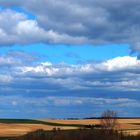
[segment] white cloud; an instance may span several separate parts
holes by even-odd
[[[138,75],[139,74],[138,72],[140,68],[140,60],[137,60],[137,58],[128,56],[114,58],[103,62],[97,63],[81,64],[77,65],[59,64],[53,64],[49,62],[42,62],[34,63],[30,62],[30,65],[26,63],[23,62],[25,61],[20,61],[20,59],[17,61],[16,57],[12,57],[4,56],[6,57],[5,61],[1,56],[0,60],[3,64],[1,69],[1,73],[6,73],[12,77],[13,77],[13,84],[20,83],[27,83],[32,86],[30,87],[37,89],[38,88],[41,90],[47,91],[49,89],[53,90],[53,88],[58,86],[60,89],[75,90],[97,90],[102,89],[100,90],[121,91],[139,91],[140,89],[139,85],[140,79]],[[5,65],[6,66],[10,67],[10,72],[5,69]],[[25,88],[23,84],[23,88],[27,89],[25,85]],[[37,83],[40,83],[39,88]],[[19,61],[21,63],[15,63]],[[32,57],[31,60],[33,59]]]
[[[24,14],[26,13],[19,13],[15,11],[11,10],[7,9],[9,10],[4,10],[0,11],[0,44],[3,45],[23,44],[40,43],[38,42],[45,43],[67,43],[65,44],[72,42],[75,44],[83,43],[88,40],[87,39],[83,37],[73,37],[64,33],[58,33],[58,32],[51,29],[50,30],[46,30],[40,26],[36,20],[30,19]]]
[[[89,64],[69,65],[62,64],[58,65],[53,65],[53,64],[49,62],[45,62],[37,65],[33,67],[23,67],[23,69],[21,69],[25,72],[42,72],[47,74],[45,75],[69,75],[89,73],[95,73],[103,71],[113,71],[129,69],[139,68],[140,62],[140,60],[137,59],[137,57],[125,56],[123,57],[117,57],[103,62],[94,64],[94,63]]]
[[[14,78],[10,75],[4,75],[0,74],[0,83],[3,84],[5,83],[6,84],[12,81],[13,79]]]
[[[140,65],[140,61],[135,57],[126,56],[122,57],[117,57],[112,59],[97,63],[92,63],[75,65],[61,64],[53,64],[49,62],[36,62],[35,64],[36,57],[32,56],[28,54],[15,52],[14,55],[10,55],[10,52],[8,55],[0,56],[0,60],[1,70],[0,75],[5,77],[1,77],[1,81],[4,81],[7,86],[14,90],[20,89],[26,92],[27,90],[37,92],[61,92],[61,90],[74,92],[80,90],[84,91],[93,90],[93,91],[100,90],[108,92],[115,91],[119,92],[120,91],[139,91],[140,89],[139,84],[140,80],[139,75]],[[23,57],[27,57],[28,61],[24,60]],[[0,89],[4,89],[1,86]]]
[[[103,63],[103,66],[105,66],[105,69],[110,70],[108,71],[121,70],[122,68],[122,70],[126,68],[129,69],[130,68],[139,67],[140,65],[140,61],[136,59],[138,58],[137,57],[125,56],[123,57],[117,57],[113,59],[107,61]]]
[[[74,65],[64,64],[55,64],[48,62],[44,62],[36,61],[36,57],[31,55],[24,52],[13,52],[13,56],[9,51],[7,55],[0,56],[0,62],[1,66],[0,75],[0,106],[5,106],[9,109],[6,110],[15,110],[16,107],[21,108],[20,112],[29,106],[29,111],[42,110],[47,108],[47,111],[52,110],[55,108],[59,109],[64,107],[75,106],[80,107],[89,106],[95,109],[98,107],[101,109],[108,107],[115,109],[119,107],[120,110],[128,107],[135,108],[139,107],[139,95],[137,94],[140,90],[140,85],[139,87],[140,80],[139,75],[140,67],[140,60],[137,60],[136,57],[124,56],[126,57],[119,57],[104,61],[103,62]],[[26,64],[26,59],[30,59],[28,60]],[[52,107],[49,109],[46,107]],[[91,112],[91,108],[87,108],[89,109]],[[22,58],[26,57],[25,60]]]
[[[140,1],[125,0],[114,2],[116,1],[106,0],[101,1],[93,0],[95,1],[87,0],[88,1],[70,0],[66,1],[66,0],[57,1],[49,0],[40,0],[39,2],[36,0],[30,0],[30,4],[27,0],[15,0],[9,1],[1,0],[0,5],[6,7],[6,8],[17,7],[23,8],[20,13],[10,10],[2,10],[0,14],[0,28],[1,26],[0,32],[1,38],[0,45],[20,44],[27,43],[29,44],[39,42],[50,43],[83,44],[105,44],[124,43],[130,44],[133,50],[140,51],[139,42],[139,34],[140,36],[139,27],[139,14],[140,16],[139,7]],[[26,16],[25,13],[29,13],[35,16],[34,20]],[[21,34],[22,39],[18,37],[17,33]],[[14,31],[15,28],[19,31]],[[38,38],[36,37],[38,31]],[[7,38],[7,41],[4,39]],[[34,28],[35,30],[31,29]]]

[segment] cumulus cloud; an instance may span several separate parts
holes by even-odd
[[[15,52],[15,55],[6,55],[0,57],[1,67],[1,72],[0,70],[1,76],[4,72],[9,77],[0,78],[0,81],[7,80],[7,87],[10,87],[14,89],[21,89],[25,91],[27,90],[31,91],[52,92],[71,91],[84,90],[90,90],[95,91],[93,90],[115,91],[140,91],[139,85],[140,79],[139,80],[140,61],[135,57],[126,56],[122,57],[117,57],[112,59],[97,63],[92,63],[75,65],[63,64],[53,64],[49,62],[42,62],[36,61],[37,57],[21,52]],[[28,61],[22,58],[25,56],[27,56]]]
[[[19,13],[15,11],[11,10],[7,9],[9,10],[4,10],[0,11],[0,44],[1,46],[6,45],[23,44],[42,43],[69,43],[69,41],[73,42],[74,43],[81,42],[81,43],[85,41],[84,37],[77,37],[75,38],[67,34],[63,33],[61,33],[61,34],[56,31],[55,31],[52,29],[46,30],[40,26],[39,25],[37,21],[32,19],[28,19],[27,15],[24,14],[26,13]]]
[[[21,69],[25,72],[37,73],[39,72],[46,73],[44,74],[52,76],[66,75],[79,75],[91,73],[99,73],[103,71],[110,72],[128,69],[129,71],[129,67],[131,69],[135,69],[139,67],[140,63],[140,61],[136,58],[138,57],[125,56],[123,57],[117,57],[112,59],[97,63],[92,63],[77,65],[72,65],[64,64],[54,65],[48,62],[42,63],[39,64],[34,67],[24,67]]]
[[[97,115],[107,107],[115,109],[119,108],[120,110],[126,108],[135,108],[139,107],[139,94],[135,94],[140,91],[139,83],[140,83],[139,73],[140,69],[140,61],[136,57],[126,56],[122,57],[118,57],[108,60],[101,62],[74,65],[68,64],[54,64],[48,61],[41,62],[36,60],[40,59],[32,54],[23,52],[13,51],[0,56],[0,62],[1,66],[0,75],[0,105],[8,108],[7,109],[14,110],[20,112],[20,111],[24,112],[26,107],[29,107],[29,111],[26,112],[27,117],[36,110],[40,115],[40,113],[44,115],[49,111],[53,112],[62,111],[62,114],[66,111],[62,110],[66,107],[69,108],[63,116],[71,115],[70,110],[77,112],[77,107],[84,108],[85,105],[89,109],[83,112],[88,112],[92,112],[91,108],[95,109],[98,108]],[[81,112],[78,114],[82,116]]]
[[[120,43],[130,44],[133,50],[140,50],[139,43],[139,34],[140,36],[139,27],[139,18],[140,14],[139,9],[140,2],[138,1],[125,0],[119,1],[110,0],[96,1],[98,0],[93,1],[89,0],[85,1],[73,0],[69,1],[63,0],[59,1],[49,0],[40,0],[39,2],[36,0],[30,0],[30,3],[26,0],[22,0],[18,1],[19,0],[7,1],[1,0],[0,5],[7,8],[16,7],[21,7],[25,10],[35,15],[36,19],[32,20],[25,17],[24,13],[16,13],[12,11],[9,13],[14,17],[18,18],[18,21],[11,18],[10,19],[10,25],[6,26],[10,29],[3,30],[6,28],[2,26],[0,31],[2,39],[1,40],[1,44],[28,43],[42,42],[53,43],[80,44],[87,43],[89,44]],[[3,11],[1,14],[1,18],[4,23],[3,25],[9,24],[9,22],[4,19],[9,16],[2,16],[2,13],[7,13],[7,11]],[[13,33],[8,34],[6,33],[12,30],[11,24],[15,23],[16,22],[15,28]],[[5,43],[4,39],[6,37],[10,40]],[[20,16],[20,19],[14,15],[17,14]],[[19,38],[22,36],[22,39]]]
[[[28,20],[25,14],[16,12],[12,10],[5,10],[0,12],[0,44],[2,45],[6,45],[21,44],[32,43],[38,39],[40,40],[39,38],[41,35],[43,31],[42,29],[38,27],[36,21],[30,20]],[[36,35],[38,34],[39,36]]]

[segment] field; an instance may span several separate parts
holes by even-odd
[[[121,131],[125,132],[127,134],[135,134],[133,135],[140,133],[140,119],[118,119],[118,125],[119,123],[118,129]],[[57,123],[68,124],[75,124],[86,125],[90,125],[99,124],[100,122],[100,120],[98,119],[89,119],[85,120],[47,120],[47,122]]]
[[[93,124],[99,124],[100,123],[100,119],[78,119],[80,120],[76,119],[78,120],[41,120],[39,121],[54,123],[69,124],[88,124],[86,125]],[[140,119],[118,119],[118,122],[121,124],[131,124],[135,123],[136,124],[140,123]]]
[[[85,125],[91,125],[98,124],[101,122],[97,119],[93,119],[77,120],[25,120],[13,119],[15,120],[9,119],[0,119],[0,137],[13,137],[22,135],[27,133],[31,131],[34,131],[40,129],[49,130],[53,130],[54,128],[58,129],[59,128],[62,130],[76,129]],[[119,130],[124,132],[128,134],[136,134],[140,133],[140,119],[118,119],[119,124],[118,128]]]

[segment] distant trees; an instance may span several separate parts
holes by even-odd
[[[113,129],[118,125],[117,116],[117,112],[116,112],[112,110],[107,110],[103,112],[101,116],[100,123],[102,127],[109,129]]]

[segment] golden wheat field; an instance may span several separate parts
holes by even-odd
[[[79,124],[88,125],[99,124],[100,122],[100,120],[98,119],[86,119],[88,120],[85,119],[83,120],[43,120],[43,121],[56,123],[69,124]],[[140,125],[135,125],[139,123],[140,123],[140,119],[118,119],[119,127],[119,128],[124,129],[132,129],[130,128],[134,129],[138,128],[136,129],[140,128]]]
[[[118,125],[119,123],[118,128],[118,129],[123,131],[124,132],[132,134],[136,134],[140,133],[140,119],[118,119]],[[100,124],[100,120],[98,119],[85,119],[81,120],[42,120],[44,121],[56,123],[69,124],[78,124],[89,125]]]
[[[58,128],[58,127],[46,125],[40,124],[15,124],[17,123],[13,124],[5,124],[1,123],[0,126],[0,136],[17,136],[25,134],[29,132],[34,131],[40,129],[49,130],[53,130],[53,128]],[[65,127],[60,126],[59,128],[62,130],[69,129],[76,129],[76,127],[69,127],[65,126]]]
[[[61,130],[68,129],[77,129],[78,127],[59,126],[55,126],[43,124],[27,124],[11,123],[13,124],[0,123],[0,136],[17,136],[25,134],[31,131],[34,131],[38,129],[51,130],[54,128],[60,128]],[[136,134],[140,133],[140,127],[139,122],[140,124],[140,119],[118,119],[119,125],[118,129],[124,131],[126,133]],[[101,122],[97,119],[90,119],[86,120],[41,120],[41,121],[53,123],[66,124],[78,124],[89,125],[98,124]]]

